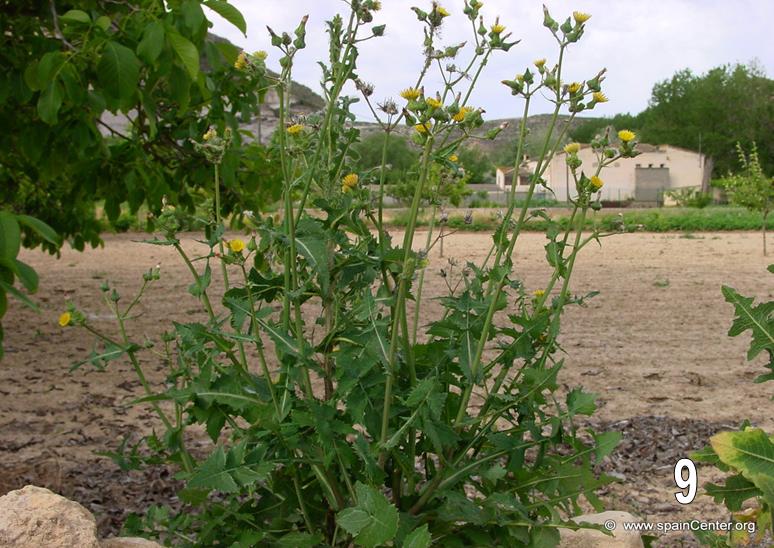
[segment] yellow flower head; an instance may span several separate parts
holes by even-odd
[[[258,50],[260,51],[256,51],[253,55],[254,57],[260,60],[264,60],[268,57],[268,53],[267,52],[263,50]]]
[[[569,154],[577,154],[581,148],[580,144],[576,142],[571,142],[573,143],[569,143],[564,147],[564,151]]]
[[[618,132],[618,136],[620,140],[626,143],[630,142],[636,138],[636,134],[633,132],[629,130],[622,130]]]
[[[409,101],[417,100],[421,95],[421,90],[414,88],[408,88],[403,90],[400,94],[401,97]]]
[[[209,141],[217,137],[217,132],[215,128],[211,127],[204,134],[202,138],[205,142]]]
[[[538,69],[542,68],[545,64],[546,63],[546,59],[545,58],[541,58],[534,61],[533,63]]]
[[[604,184],[604,183],[600,177],[596,176],[592,176],[590,180],[590,182],[594,190],[599,190]]]
[[[442,106],[442,102],[439,100],[435,98],[427,98],[426,101],[427,105],[433,108],[439,108]]]
[[[573,11],[573,17],[575,20],[578,25],[585,23],[587,20],[591,18],[591,15],[589,14],[577,11]]]
[[[450,15],[450,14],[446,9],[439,5],[438,4],[435,8],[435,13],[439,15],[441,17],[446,17]]]
[[[516,80],[521,83],[522,82],[524,81],[524,75],[522,74],[517,74],[515,77]]]
[[[492,33],[497,34],[499,34],[505,31],[506,27],[502,24],[496,23],[491,28]]]
[[[70,312],[64,312],[59,316],[58,321],[58,325],[59,323],[60,327],[64,327],[68,326],[71,322],[72,320],[72,316]]]
[[[229,240],[227,244],[229,249],[234,253],[241,253],[245,248],[245,242],[240,239],[233,239]]]
[[[243,50],[238,56],[234,63],[234,67],[238,70],[244,70],[248,65],[248,60],[247,56]]]
[[[581,90],[582,84],[581,84],[577,82],[573,82],[568,86],[568,90],[570,94],[574,94]]]
[[[457,155],[455,154],[451,154],[448,159],[452,162],[458,162],[459,159]]]
[[[359,180],[359,176],[354,173],[349,173],[343,177],[342,181],[342,185],[352,188],[358,184]]]
[[[302,132],[304,128],[305,127],[301,124],[293,124],[287,128],[287,132],[291,135],[296,135]]]
[[[417,132],[421,134],[425,134],[427,133],[429,129],[427,125],[425,124],[416,124],[414,127]]]
[[[541,289],[538,289],[533,292],[533,295],[538,298],[543,297],[545,293],[545,291]]]
[[[380,11],[382,7],[382,5],[380,1],[376,1],[372,3],[371,8],[374,11]]]
[[[479,9],[484,6],[483,2],[481,2],[477,0],[473,0],[470,4],[473,9]]]
[[[464,106],[460,108],[460,110],[451,118],[456,122],[462,122],[469,111],[473,110],[470,107]]]
[[[598,103],[603,103],[608,102],[608,98],[607,97],[603,92],[599,91],[598,92],[594,92],[592,95],[593,99]]]

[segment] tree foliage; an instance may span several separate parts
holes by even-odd
[[[210,125],[234,129],[235,145],[222,162],[225,212],[254,208],[279,191],[276,154],[248,141],[237,131],[240,121],[255,114],[262,96],[260,81],[268,78],[263,66],[249,73],[232,68],[240,51],[230,43],[209,37],[205,7],[221,15],[245,33],[245,21],[235,8],[222,0],[134,0],[123,2],[88,0],[52,3],[29,0],[5,4],[0,19],[4,32],[0,40],[0,124],[5,129],[0,136],[0,208],[32,215],[48,223],[78,249],[100,243],[95,201],[103,201],[107,219],[115,222],[124,206],[135,212],[144,204],[158,214],[164,199],[192,211],[209,181],[205,159],[193,153],[191,139],[200,137]],[[26,230],[24,244],[42,243],[52,252],[56,247]]]
[[[572,138],[580,142],[587,142],[609,124],[618,129],[631,129],[636,131],[643,142],[655,144],[669,144],[703,152],[714,159],[714,174],[724,174],[736,167],[735,143],[739,142],[747,149],[756,141],[762,144],[760,159],[764,172],[770,173],[774,168],[774,144],[770,138],[774,108],[771,98],[774,93],[774,81],[768,78],[758,65],[752,63],[716,67],[699,76],[688,69],[678,71],[670,79],[657,83],[653,88],[648,108],[636,115],[623,114],[610,118],[594,120],[580,126],[571,133]]]
[[[390,184],[398,184],[411,177],[416,178],[416,166],[418,159],[418,152],[409,143],[406,138],[396,135],[385,136],[379,133],[374,133],[367,136],[352,147],[358,157],[357,166],[359,170],[365,172],[373,170],[375,180],[379,180],[378,170],[382,163],[382,151],[386,141],[386,163],[385,183]]]

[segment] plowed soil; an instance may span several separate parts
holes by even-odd
[[[771,300],[774,287],[756,233],[623,234],[587,247],[578,262],[572,288],[575,293],[601,292],[584,307],[571,307],[564,316],[561,343],[567,354],[560,380],[567,388],[580,385],[600,395],[600,409],[593,419],[594,426],[622,431],[625,440],[603,467],[622,481],[604,492],[607,507],[630,511],[652,522],[727,519],[723,508],[701,493],[692,504],[680,506],[674,498],[673,463],[705,445],[709,434],[736,426],[745,418],[774,432],[774,405],[771,386],[751,382],[762,371],[761,362],[746,363],[747,336],[728,338],[727,333],[734,311],[719,292],[722,284],[732,285],[743,294]],[[30,483],[47,487],[84,504],[98,516],[102,533],[115,532],[128,512],[141,511],[151,503],[174,503],[174,483],[168,470],[126,474],[95,452],[115,450],[123,437],[149,432],[156,422],[146,408],[126,405],[142,393],[128,363],[113,363],[106,372],[97,372],[87,366],[69,373],[69,363],[85,357],[94,345],[92,337],[80,329],[61,329],[55,321],[69,299],[96,324],[113,329],[98,286],[106,279],[128,296],[140,285],[142,273],[161,262],[163,278],[152,287],[129,327],[133,338],[156,337],[172,320],[185,321],[202,317],[198,302],[187,293],[188,274],[171,249],[137,243],[143,235],[107,235],[104,248],[79,253],[66,248],[59,259],[34,251],[24,251],[21,258],[40,272],[39,315],[13,303],[4,320],[6,357],[0,364],[0,494]],[[438,273],[452,256],[460,263],[481,261],[491,244],[491,235],[459,233],[446,238],[444,259],[434,248],[426,281],[426,320],[440,309],[431,298],[443,295],[447,287]],[[542,234],[523,234],[517,258],[517,273],[530,291],[541,287],[548,275]],[[151,381],[158,384],[164,376],[160,363],[149,358],[143,365]],[[663,537],[663,546],[694,545],[688,534]],[[718,480],[722,475],[700,466],[699,483]],[[185,247],[196,250],[193,234],[185,237]]]

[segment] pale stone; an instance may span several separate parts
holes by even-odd
[[[114,537],[112,538],[102,540],[101,544],[101,548],[163,548],[163,546],[153,541],[144,538],[136,537]]]
[[[626,531],[622,523],[637,523],[641,521],[630,513],[618,511],[607,511],[603,513],[582,515],[571,519],[577,523],[586,523],[598,525],[603,525],[611,520],[615,523],[615,529],[611,531],[613,537],[597,530],[581,529],[574,531],[565,528],[560,530],[561,537],[560,548],[640,548],[644,547],[640,534],[635,531]]]
[[[29,485],[21,489],[10,492],[0,498],[0,546],[7,546],[17,548],[99,548],[95,519],[89,511],[79,504],[56,494],[47,489]]]

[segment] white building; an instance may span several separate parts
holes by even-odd
[[[657,145],[639,144],[637,148],[642,153],[634,158],[620,159],[604,169],[600,175],[604,183],[601,193],[601,200],[622,202],[632,200],[639,203],[648,204],[662,203],[665,191],[687,188],[707,189],[711,167],[703,154],[670,145]],[[555,155],[542,176],[558,201],[563,202],[576,194],[574,181],[566,162],[566,154],[562,151]],[[596,156],[589,145],[582,145],[578,155],[582,161],[581,170],[589,176],[596,172],[597,164]],[[497,168],[497,183],[500,188],[509,188],[513,169]],[[523,171],[533,172],[535,168],[535,161],[523,163],[519,178],[519,186],[523,186],[525,191],[531,177]]]

